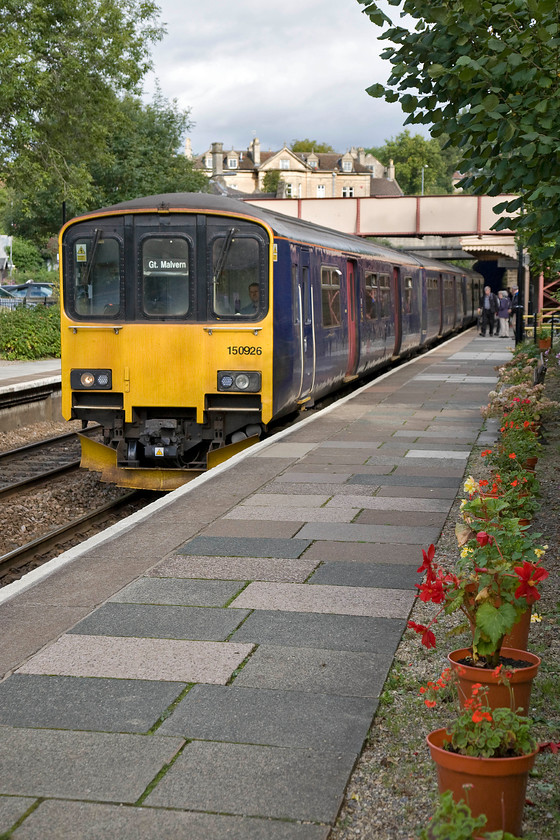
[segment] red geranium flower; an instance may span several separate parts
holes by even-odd
[[[432,563],[434,558],[435,552],[435,548],[434,544],[431,544],[427,552],[422,548],[423,561],[422,565],[417,569],[417,572],[420,573],[427,570],[431,571]]]
[[[483,531],[481,531],[476,534],[477,541],[481,547],[483,547],[493,542],[493,537]]]
[[[549,573],[544,569],[535,565],[525,561],[522,566],[513,569],[521,581],[514,594],[516,598],[525,597],[528,604],[532,604],[541,597],[536,587],[548,577]]]

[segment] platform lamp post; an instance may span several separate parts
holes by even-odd
[[[424,193],[424,172],[427,167],[428,169],[428,164],[423,164],[421,168],[421,194],[423,197]]]
[[[517,303],[514,308],[515,312],[515,341],[516,345],[520,343],[524,340],[524,317],[523,319],[524,307],[525,277],[524,255],[523,252],[523,245],[521,240],[518,241],[518,256],[517,279],[518,292],[517,295]]]

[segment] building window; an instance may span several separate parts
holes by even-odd
[[[347,186],[342,188],[342,196],[345,197],[353,197],[354,195],[354,187],[349,187]]]
[[[342,162],[342,170],[345,172],[351,172],[352,170],[352,161],[344,160]]]
[[[280,169],[285,170],[289,170],[290,168],[290,160],[288,159],[280,159]]]
[[[318,165],[318,160],[316,159],[309,159],[308,162],[308,164],[311,168],[316,169],[317,169]]]
[[[289,183],[285,183],[285,196],[286,198],[290,198],[295,197],[294,194],[294,189],[293,184]]]
[[[318,185],[317,186],[317,198],[325,198],[326,194],[326,188],[324,184],[320,184]]]
[[[228,158],[228,168],[231,169],[237,169],[238,167],[238,162],[237,158]]]
[[[205,168],[210,169],[212,169],[213,164],[212,163],[212,158],[211,156],[207,156],[204,162]]]

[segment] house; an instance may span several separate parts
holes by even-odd
[[[276,196],[287,198],[364,197],[375,195],[403,195],[395,177],[395,171],[392,160],[387,168],[370,154],[366,154],[363,148],[352,148],[344,154],[337,153],[309,152],[296,153],[285,145],[278,151],[263,151],[259,140],[255,137],[246,150],[242,151],[232,149],[224,152],[224,143],[214,142],[209,149],[194,160],[195,167],[203,170],[223,187],[245,194],[262,193],[266,174],[273,171],[281,173]],[[189,138],[186,147],[186,155],[192,157]]]

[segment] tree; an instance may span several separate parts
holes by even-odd
[[[333,147],[324,142],[318,142],[307,138],[302,140],[293,140],[290,147],[293,152],[298,153],[304,152],[327,153],[332,153],[335,151]]]
[[[272,193],[276,195],[281,178],[281,174],[280,170],[268,170],[265,174],[263,181],[262,188],[263,193]]]
[[[367,91],[373,96],[399,103],[408,116],[405,123],[429,125],[433,138],[447,134],[450,143],[462,151],[461,171],[467,173],[464,184],[480,194],[512,193],[519,197],[497,205],[495,211],[520,215],[502,219],[496,228],[515,227],[528,246],[539,248],[542,258],[560,254],[556,206],[560,195],[560,29],[557,0],[440,0],[431,4],[421,0],[388,0],[389,6],[400,7],[401,13],[416,22],[413,30],[393,23],[375,0],[358,0],[373,23],[385,29],[381,38],[392,43],[381,54],[393,65],[387,84],[373,84]]]
[[[451,149],[449,154],[443,153],[439,139],[426,140],[420,133],[413,136],[406,130],[393,139],[387,140],[383,146],[366,150],[386,166],[393,160],[399,185],[405,194],[417,194],[421,192],[423,180],[425,194],[447,194],[453,191],[452,177],[457,168],[457,155],[453,156]],[[424,179],[421,178],[424,166]]]
[[[9,187],[33,183],[40,201],[48,194],[52,204],[65,200],[78,205],[84,203],[90,188],[89,164],[102,158],[118,118],[116,104],[124,92],[137,92],[141,80],[150,66],[149,48],[162,35],[164,30],[157,24],[158,7],[153,0],[58,0],[5,0],[0,10],[0,175]],[[28,196],[22,206],[24,217],[40,204]],[[49,194],[52,184],[56,184],[56,195]]]

